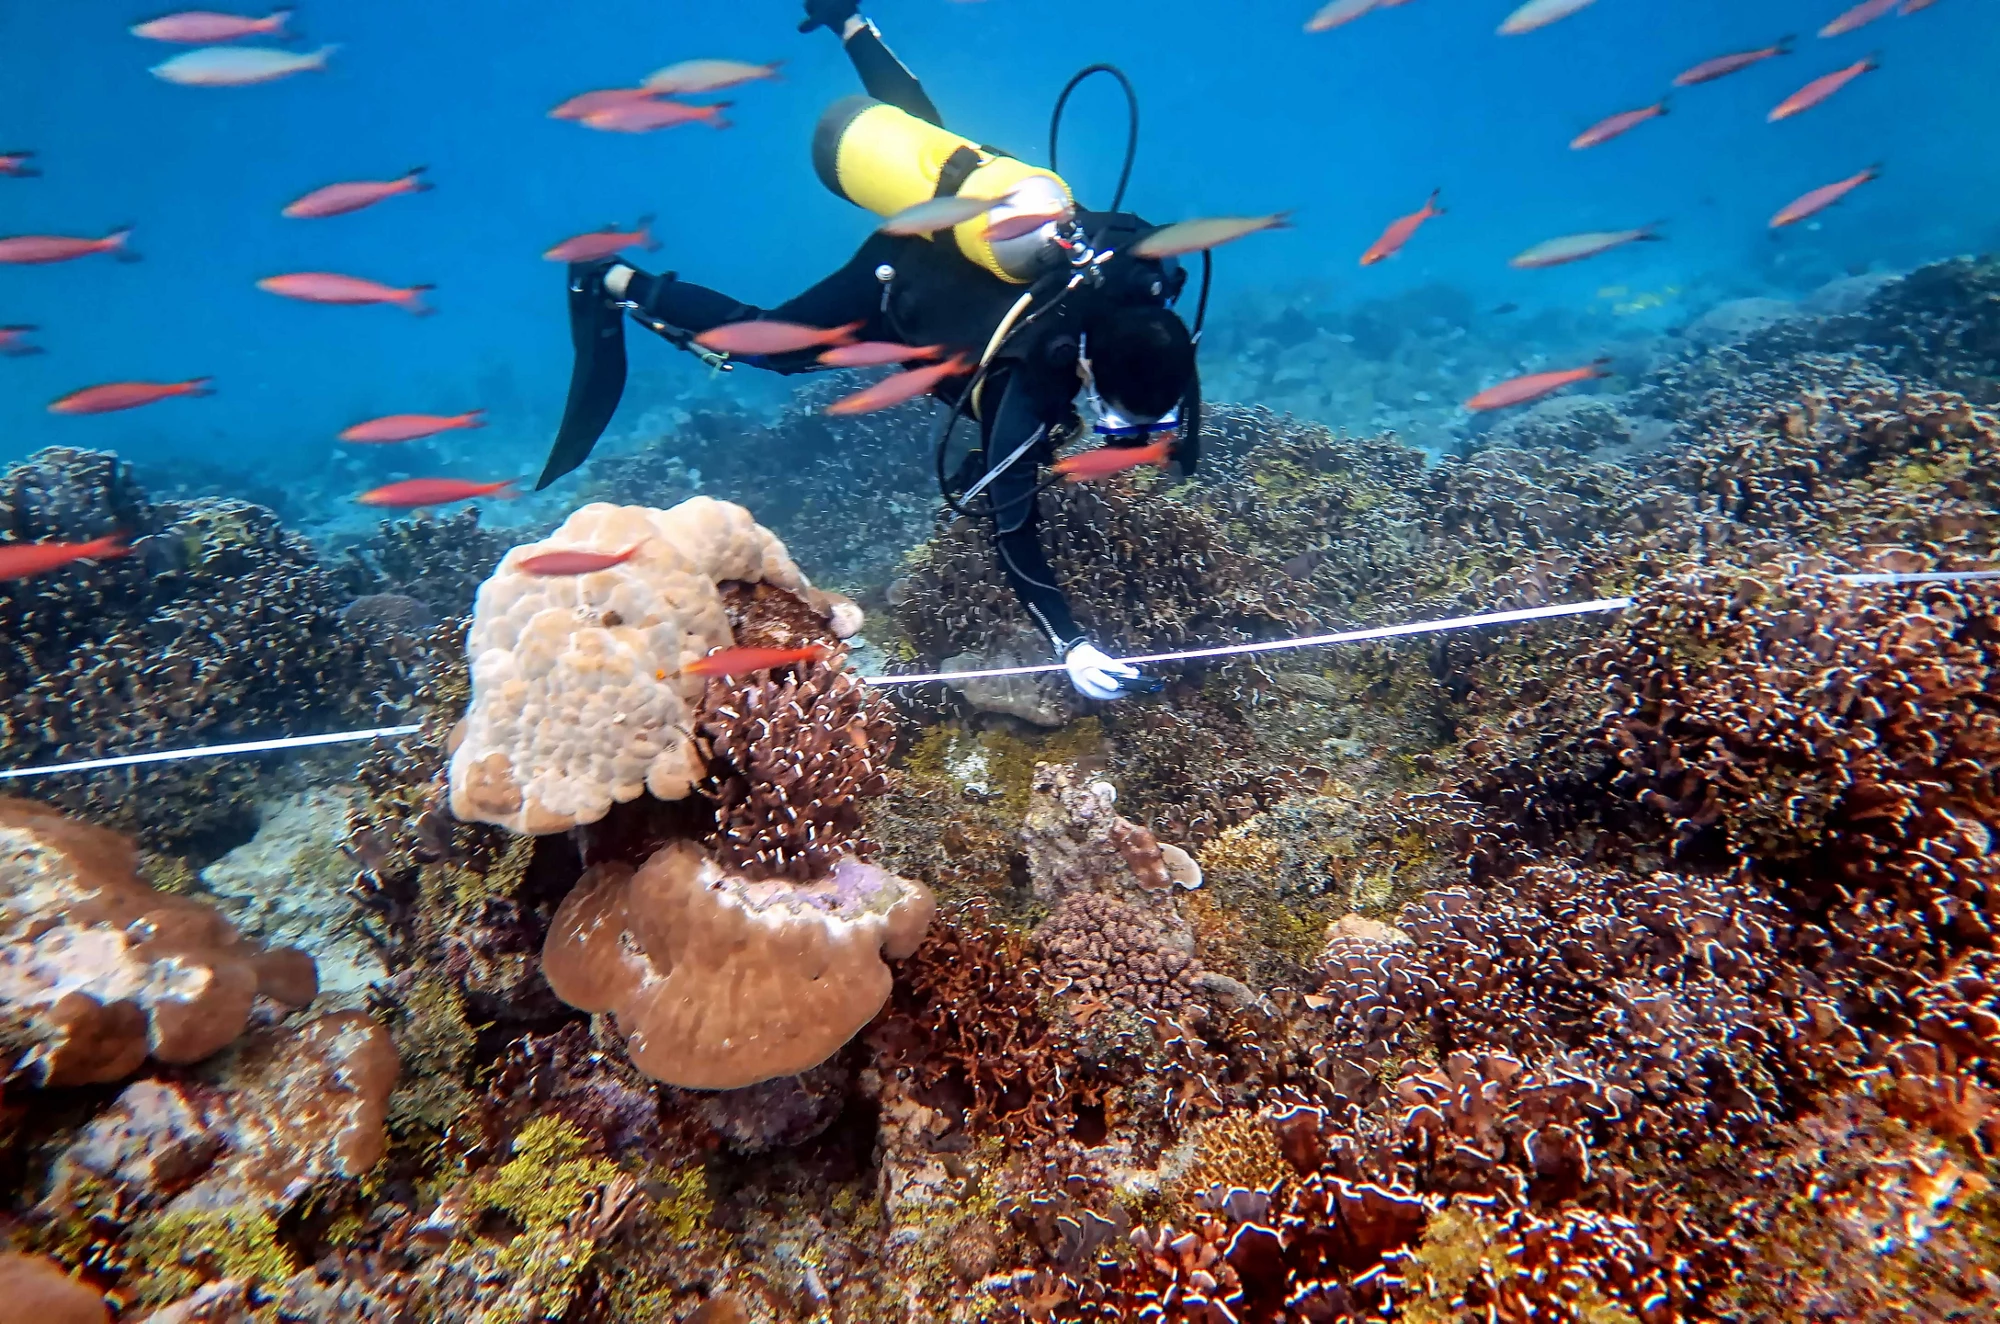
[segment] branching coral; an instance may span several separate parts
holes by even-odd
[[[284,734],[314,734],[344,720],[365,725],[407,698],[420,655],[406,638],[375,638],[348,628],[340,615],[347,598],[303,539],[282,529],[271,511],[238,501],[150,502],[115,456],[52,448],[0,473],[0,526],[13,540],[84,539],[119,530],[137,541],[132,555],[0,585],[0,634],[10,642],[0,659],[0,759],[19,765]],[[203,844],[215,836],[249,835],[257,765],[240,759],[229,763],[180,764],[136,770],[114,784],[85,777],[50,778],[42,787],[53,801],[111,826],[137,832],[148,846]]]
[[[700,789],[716,806],[718,856],[730,869],[751,878],[786,876],[802,883],[824,875],[843,856],[873,853],[862,837],[862,801],[881,796],[890,788],[885,768],[897,726],[889,703],[845,671],[815,663],[780,680],[770,677],[739,686],[713,681],[701,707],[700,729],[708,744],[708,779]]]

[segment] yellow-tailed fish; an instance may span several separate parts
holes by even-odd
[[[1289,211],[1264,216],[1202,218],[1168,225],[1145,236],[1130,250],[1137,256],[1151,260],[1208,250],[1252,234],[1289,226]]]
[[[1555,238],[1532,247],[1509,260],[1512,267],[1527,269],[1551,267],[1589,258],[1632,242],[1660,240],[1656,225],[1629,230],[1585,233]]]
[[[1516,35],[1539,29],[1569,16],[1588,6],[1593,0],[1531,0],[1514,11],[1497,30],[1501,35]]]

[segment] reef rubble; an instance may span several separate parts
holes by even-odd
[[[0,488],[16,537],[130,527],[185,550],[195,523],[236,551],[142,575],[138,557],[0,591],[58,688],[6,669],[9,759],[84,748],[54,737],[103,703],[101,651],[163,636],[177,657],[232,646],[148,633],[204,582],[299,604],[281,636],[315,652],[322,714],[411,713],[422,730],[349,766],[306,763],[275,787],[222,771],[45,785],[53,806],[0,801],[0,1293],[56,1320],[301,1324],[897,1321],[912,1324],[1542,1320],[1628,1324],[1991,1319],[2000,1290],[2000,591],[1989,581],[1857,580],[1995,568],[2000,437],[1992,263],[1954,262],[1772,308],[1730,308],[1598,390],[1472,436],[1356,437],[1257,407],[1215,405],[1202,472],[1045,493],[1050,552],[1105,646],[1126,652],[1616,595],[1631,606],[1607,616],[1171,667],[1157,698],[1089,706],[1050,691],[869,690],[850,660],[861,631],[891,668],[1009,655],[1021,624],[976,527],[937,526],[905,461],[915,413],[852,423],[698,415],[678,462],[634,455],[605,471],[620,494],[533,538],[460,520],[395,523],[332,563],[252,507],[150,502],[110,457],[44,453]],[[1274,310],[1241,343],[1286,342],[1285,383],[1323,359],[1397,365],[1419,351],[1483,374],[1506,338],[1486,330],[1423,347],[1388,305],[1324,326]],[[613,571],[552,581],[520,567],[538,549],[646,546]],[[821,654],[771,671],[702,676],[701,659],[741,645]],[[811,499],[857,473],[893,494],[841,525]],[[162,672],[134,700],[157,733],[194,691]],[[228,672],[248,717],[276,707],[259,678]],[[770,484],[764,457],[805,455],[796,479]]]

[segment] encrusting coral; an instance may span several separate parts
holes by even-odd
[[[888,997],[891,975],[882,961],[911,955],[935,911],[927,890],[858,860],[840,859],[817,882],[757,882],[733,875],[691,843],[677,842],[657,852],[635,873],[623,865],[597,865],[568,896],[556,916],[543,955],[544,972],[556,994],[580,1010],[614,1012],[633,1063],[653,1078],[694,1089],[731,1089],[801,1072],[822,1063],[874,1017]]]
[[[312,957],[291,947],[267,950],[245,941],[214,908],[191,898],[156,892],[139,878],[137,852],[128,839],[33,802],[0,799],[0,1013],[7,1021],[8,1071],[47,1086],[113,1082],[134,1073],[149,1057],[166,1064],[189,1064],[214,1054],[243,1032],[259,994],[294,1008],[311,1002],[317,989]]]

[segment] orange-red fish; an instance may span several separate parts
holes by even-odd
[[[285,207],[281,215],[290,218],[321,218],[350,213],[395,196],[431,190],[433,186],[421,177],[428,168],[419,165],[398,179],[382,181],[356,181],[331,184],[309,192]]]
[[[1582,150],[1602,144],[1631,130],[1640,124],[1668,113],[1668,102],[1664,99],[1652,105],[1612,115],[1589,127],[1570,142],[1571,150]]]
[[[609,225],[598,231],[577,235],[554,246],[543,255],[546,260],[568,263],[595,262],[615,256],[626,248],[640,247],[649,251],[658,249],[660,245],[648,228],[653,217],[640,217],[634,231],[622,232]]]
[[[1631,230],[1604,232],[1590,232],[1556,238],[1534,246],[1510,259],[1510,265],[1521,269],[1539,269],[1586,259],[1629,243],[1661,240],[1654,225]]]
[[[1709,82],[1750,67],[1767,59],[1791,53],[1793,37],[1788,36],[1773,46],[1715,57],[1697,64],[1677,75],[1673,81],[1674,86],[1691,86]]]
[[[644,88],[653,93],[680,96],[710,93],[752,81],[778,78],[782,61],[762,65],[724,59],[691,59],[657,70],[644,81]]]
[[[1590,365],[1579,368],[1524,375],[1501,383],[1480,392],[1466,402],[1465,408],[1476,411],[1498,409],[1532,402],[1575,383],[1610,376],[1603,366],[1609,359],[1599,359]]]
[[[402,414],[384,416],[352,425],[338,434],[340,440],[353,443],[398,443],[422,438],[453,430],[482,428],[485,424],[485,410],[473,410],[458,415]]]
[[[655,95],[650,89],[640,87],[595,90],[574,96],[547,112],[550,118],[573,120],[584,120],[590,115],[623,106],[647,102],[654,99]]]
[[[1773,230],[1804,220],[1833,205],[1858,187],[1879,177],[1882,168],[1878,164],[1843,180],[1812,190],[1789,204],[1774,215],[1769,224]]]
[[[115,533],[87,542],[47,542],[0,544],[0,581],[22,579],[64,567],[77,561],[109,559],[129,555],[133,549],[124,543],[125,534]]]
[[[1059,460],[1052,468],[1072,483],[1104,478],[1147,465],[1165,468],[1172,458],[1173,441],[1169,437],[1140,447],[1101,447]]]
[[[1305,25],[1305,31],[1312,33],[1329,31],[1361,18],[1378,6],[1378,0],[1332,0],[1317,10]]]
[[[19,178],[38,177],[41,172],[27,163],[37,154],[30,150],[0,152],[0,176]]]
[[[573,576],[594,573],[621,565],[632,559],[649,539],[642,538],[622,552],[602,552],[580,549],[560,549],[536,554],[517,562],[518,568],[532,575],[544,577]]]
[[[61,236],[31,235],[0,238],[0,264],[43,264],[70,260],[98,253],[111,253],[125,260],[137,260],[125,246],[132,230],[123,227],[100,239]]]
[[[198,45],[229,41],[255,35],[283,36],[293,10],[281,7],[262,19],[212,11],[182,11],[132,26],[129,30],[137,37],[168,43]]]
[[[265,278],[256,282],[258,288],[277,295],[308,302],[342,305],[395,304],[419,316],[434,311],[422,302],[422,294],[436,287],[427,283],[404,288],[393,287],[372,281],[333,273],[309,272],[286,274]]]
[[[18,324],[0,327],[0,355],[11,357],[22,357],[39,354],[44,351],[39,347],[26,343],[26,337],[39,329],[36,325]]]
[[[1767,122],[1776,122],[1789,118],[1821,104],[1849,83],[1863,74],[1880,68],[1875,56],[1869,56],[1851,65],[1815,79],[1787,98],[1771,111],[1767,117]]]
[[[1436,205],[1440,190],[1433,190],[1423,208],[1393,221],[1361,257],[1358,264],[1365,266],[1377,264],[1398,253],[1427,219],[1444,214],[1444,210]]]
[[[431,478],[402,480],[368,491],[355,498],[358,503],[372,506],[405,509],[452,503],[493,495],[511,498],[518,479],[484,483],[458,479]]]
[[[856,322],[832,329],[822,329],[778,321],[756,320],[717,327],[695,336],[695,343],[705,348],[742,357],[779,355],[814,348],[848,343],[864,323]]]
[[[719,130],[732,126],[722,113],[732,103],[726,101],[703,105],[693,105],[667,100],[623,101],[583,116],[582,121],[587,127],[605,131],[641,133],[694,122],[704,122]]]
[[[819,645],[792,649],[733,647],[716,652],[682,667],[682,675],[725,677],[822,660],[830,656],[830,650]]]
[[[884,342],[860,342],[830,349],[819,355],[819,362],[834,367],[850,368],[883,366],[935,358],[943,350],[941,345],[916,347]]]
[[[212,378],[200,377],[181,382],[163,383],[135,381],[111,383],[82,389],[59,398],[48,406],[48,412],[67,415],[86,415],[106,413],[138,407],[175,397],[200,397],[213,394],[210,385]]]
[[[1024,237],[1037,231],[1050,224],[1067,220],[1071,213],[1065,210],[1054,212],[1031,212],[1015,214],[989,223],[984,232],[984,238],[990,243],[999,243]]]
[[[927,394],[945,379],[969,371],[971,366],[961,354],[944,363],[902,372],[833,403],[826,408],[828,415],[851,416],[880,411]]]
[[[1854,31],[1884,16],[1897,6],[1898,0],[1861,0],[1861,2],[1840,14],[1821,29],[1818,35],[1823,38],[1832,38]]]

